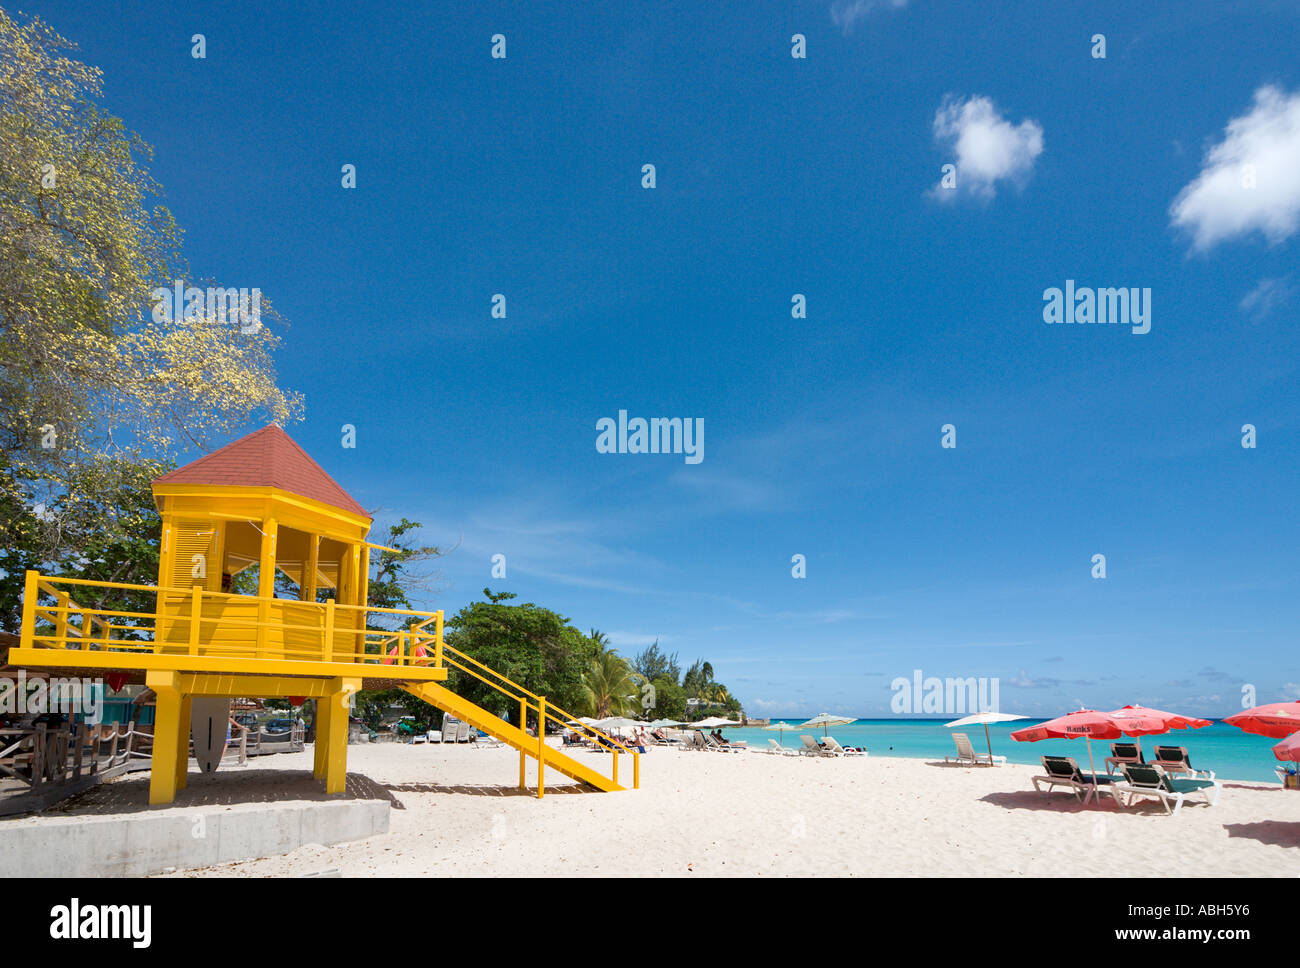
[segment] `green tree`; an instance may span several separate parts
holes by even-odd
[[[25,482],[16,479],[9,470],[0,470],[0,571],[6,576],[0,583],[0,629],[17,632],[21,624],[22,574],[28,568],[80,579],[148,585],[157,583],[160,542],[160,523],[149,483],[170,468],[165,464],[149,461],[135,463],[102,456],[85,461],[75,469],[74,486],[47,504],[37,501]],[[108,590],[89,587],[79,589],[74,597],[82,606],[130,611],[152,611],[154,604],[152,592]],[[134,620],[132,624],[148,624],[146,620]],[[140,638],[134,633],[124,637]]]
[[[654,689],[654,704],[647,712],[652,718],[684,721],[686,714],[686,694],[675,680],[666,675],[650,681]]]
[[[592,656],[581,680],[581,711],[586,715],[600,719],[616,715],[632,715],[641,713],[637,677],[625,660],[612,650],[599,650]]]
[[[654,643],[636,656],[631,663],[634,670],[647,680],[654,682],[663,679],[671,680],[675,686],[680,680],[681,673],[677,653],[670,656],[660,650],[657,638]]]
[[[582,696],[582,677],[596,646],[564,617],[533,603],[510,604],[516,596],[510,593],[492,593],[487,587],[482,591],[487,601],[471,603],[447,620],[446,643],[532,691],[574,714]],[[511,722],[518,722],[518,705],[471,675],[452,668],[447,687]]]
[[[399,523],[389,526],[382,544],[398,550],[392,551],[384,550],[372,557],[368,591],[368,604],[375,608],[413,609],[409,596],[412,592],[427,588],[428,577],[412,568],[417,563],[440,557],[443,553],[438,547],[418,544],[413,535],[422,525],[402,517]],[[400,625],[410,625],[401,621]]]
[[[367,602],[372,608],[414,609],[409,596],[413,591],[426,587],[427,578],[412,566],[439,556],[443,553],[438,547],[419,544],[414,535],[422,526],[403,517],[398,523],[389,526],[381,543],[397,550],[380,552],[372,556]],[[378,727],[385,711],[393,705],[400,706],[415,719],[416,728],[422,731],[441,721],[441,715],[437,708],[400,689],[361,691],[357,698],[357,715],[372,729]],[[391,630],[410,626],[414,620],[410,617],[383,615],[371,615],[369,628]],[[377,644],[370,644],[367,649],[377,650]],[[329,594],[328,590],[322,590],[321,595]]]
[[[127,480],[151,469],[141,458],[173,459],[179,451],[264,419],[288,421],[301,414],[302,398],[278,388],[271,356],[278,340],[268,324],[251,333],[212,312],[155,314],[153,293],[188,275],[180,253],[180,232],[168,210],[156,201],[162,192],[145,168],[152,150],[117,118],[100,110],[101,72],[66,55],[72,46],[38,18],[22,24],[0,9],[0,474],[8,478],[5,499],[47,512],[90,514],[97,508],[110,513],[100,524],[112,531],[111,508],[86,489],[104,478]],[[45,529],[38,542],[57,536],[57,548],[37,547],[35,555],[53,563],[101,550],[76,543],[97,529],[84,525],[71,530]],[[262,319],[276,319],[264,302]]]

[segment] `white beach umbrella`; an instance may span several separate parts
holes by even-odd
[[[740,726],[740,722],[718,717],[710,717],[687,725],[697,729],[718,728],[725,726]]]
[[[847,717],[826,713],[822,713],[801,724],[799,728],[813,728],[822,727],[824,731],[824,736],[828,734],[829,727],[834,726],[846,725],[856,721],[851,717]]]
[[[668,719],[658,719],[649,724],[653,728],[677,727],[680,726],[685,725],[685,723]]]
[[[781,734],[781,741],[783,744],[783,735],[784,731],[793,731],[800,728],[794,724],[783,722],[772,723],[762,729],[768,731],[779,731]]]
[[[962,727],[972,725],[983,725],[986,733],[986,741],[991,763],[992,759],[991,742],[988,729],[988,723],[1006,722],[1024,719],[1025,716],[995,712],[981,712],[943,724],[948,728]]]
[[[594,721],[590,724],[603,730],[631,728],[646,726],[646,723],[625,717],[618,717],[616,716]]]

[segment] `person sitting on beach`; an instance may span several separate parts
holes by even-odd
[[[636,749],[641,753],[646,753],[649,743],[643,726],[635,732],[629,744],[632,748]]]

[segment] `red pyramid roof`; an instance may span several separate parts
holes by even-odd
[[[153,483],[274,487],[369,518],[368,513],[296,443],[277,424],[271,424],[160,477]]]

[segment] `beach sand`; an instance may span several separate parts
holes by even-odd
[[[983,876],[1299,876],[1300,872],[1300,793],[1265,784],[1227,781],[1217,807],[1189,801],[1175,817],[1151,799],[1122,811],[1109,796],[1084,808],[1065,792],[1037,795],[1029,782],[1036,768],[1015,765],[996,768],[947,767],[914,759],[871,757],[828,759],[654,749],[641,758],[641,790],[610,794],[588,792],[557,772],[548,771],[546,799],[534,797],[535,768],[529,760],[528,792],[517,791],[518,754],[508,748],[363,743],[349,748],[349,795],[391,799],[391,832],[345,845],[308,845],[291,854],[180,873],[174,876],[293,876],[335,869],[343,876],[498,876],[555,874],[614,876],[890,875]],[[320,785],[310,778],[311,747],[304,753],[263,757],[205,777],[193,773],[174,810],[201,804],[237,804],[275,799],[321,799]],[[138,809],[146,798],[147,776],[140,774],[111,782],[30,823]],[[608,768],[608,755],[580,751],[577,755]],[[631,759],[622,757],[619,778],[631,783]]]

